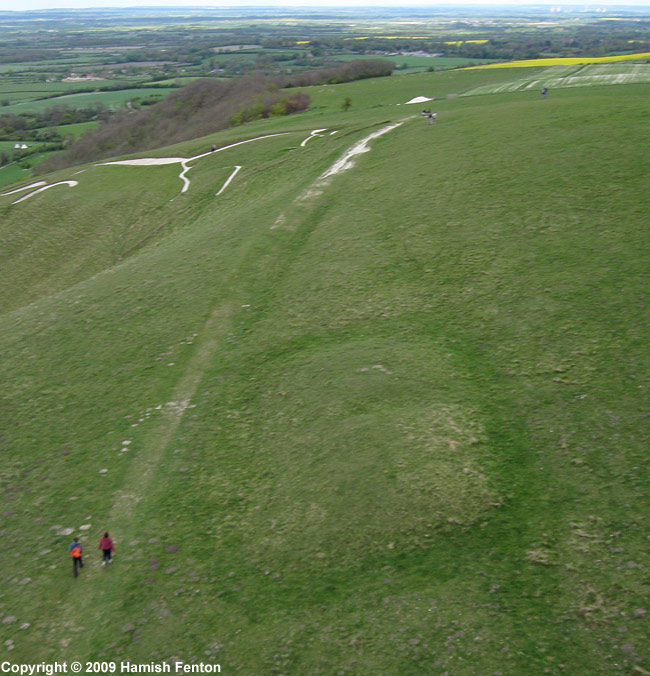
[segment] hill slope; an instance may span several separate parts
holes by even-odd
[[[185,193],[180,164],[87,166],[45,177],[49,184],[70,180],[13,205],[26,191],[0,197],[4,261],[1,317],[3,522],[0,555],[8,583],[0,593],[1,630],[14,660],[108,659],[147,662],[171,659],[220,663],[224,674],[620,674],[649,667],[647,651],[647,426],[646,422],[647,154],[646,85],[563,90],[544,100],[529,92],[434,101],[439,123],[429,126],[407,102],[412,96],[462,92],[506,73],[438,73],[314,89],[312,111],[290,119],[268,120],[158,152],[158,157],[197,158],[215,142],[221,150],[190,161]],[[87,567],[73,580],[66,551],[72,534],[83,534]],[[95,546],[105,529],[117,542],[116,563],[102,570]],[[324,176],[364,138],[368,151],[349,156],[351,166]],[[354,108],[342,114],[339,101],[349,94]]]

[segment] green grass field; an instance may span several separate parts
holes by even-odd
[[[16,150],[15,145],[19,142],[11,141],[0,141],[0,152],[12,152]],[[38,142],[34,142],[30,141],[30,142],[26,143],[30,148],[37,147],[42,144]]]
[[[87,131],[98,128],[98,123],[95,121],[88,121],[90,122],[85,122],[63,125],[59,125],[53,128],[64,137],[69,135],[76,137],[80,136]]]
[[[176,77],[165,80],[157,81],[155,83],[151,83],[148,87],[155,88],[158,86],[183,86],[199,78],[201,76],[189,77],[184,76],[182,77]]]
[[[0,80],[0,100],[9,102],[0,108],[0,114],[7,111],[7,106],[43,99],[46,104],[49,96],[50,106],[57,105],[58,95],[65,95],[65,92],[83,87],[95,87],[99,90],[112,85],[118,84],[119,80],[97,80],[69,82],[13,82],[5,80]]]
[[[128,89],[112,91],[100,91],[99,86],[97,91],[59,96],[42,100],[33,100],[1,107],[0,112],[10,114],[16,114],[32,112],[40,112],[57,105],[65,105],[73,107],[82,107],[97,103],[102,103],[108,108],[115,108],[124,107],[128,101],[135,97],[145,97],[151,94],[151,88],[139,87]],[[175,90],[173,86],[159,91],[162,93],[168,93]]]
[[[6,99],[10,98],[11,100],[26,99],[52,94],[64,93],[70,89],[80,86],[79,83],[67,82],[2,82],[0,89],[0,96]]]
[[[11,62],[0,64],[0,73],[22,73],[26,72],[51,71],[53,66],[57,66],[61,67],[68,66],[89,66],[103,63],[104,59],[100,56],[94,59],[81,56],[79,57],[70,57],[48,60],[46,59],[34,61]]]
[[[16,164],[8,164],[0,168],[0,186],[6,186],[21,180],[29,179],[30,173],[30,169],[25,169]]]
[[[468,96],[535,89],[539,91],[544,87],[551,89],[573,87],[598,86],[645,83],[650,83],[650,64],[640,63],[631,64],[627,63],[614,63],[610,64],[575,65],[526,68],[526,74],[511,81],[485,84],[464,93]]]
[[[427,71],[431,66],[436,70],[443,70],[468,66],[469,65],[491,63],[492,61],[488,59],[475,59],[452,57],[432,57],[401,55],[374,57],[368,55],[356,56],[346,56],[339,57],[339,60],[347,61],[351,60],[375,58],[384,58],[393,62],[401,67],[405,64],[409,67],[405,69],[396,70],[393,74],[401,74]]]
[[[546,101],[535,91],[446,98],[482,85],[522,77],[502,70],[441,72],[311,88],[312,108],[304,114],[262,121],[152,153],[155,157],[192,157],[210,148],[279,133],[194,160],[184,194],[178,166],[83,166],[38,178],[58,185],[13,204],[30,190],[0,196],[0,433],[2,496],[0,628],[9,659],[14,663],[79,659],[219,663],[223,674],[303,676],[307,674],[624,676],[648,673],[648,427],[647,423],[648,169],[647,84],[559,89]],[[322,175],[355,144],[382,130],[348,169],[325,180]],[[74,580],[67,548],[74,533],[83,539],[86,567]],[[434,95],[438,122],[429,126],[407,99]],[[115,563],[102,569],[96,543],[106,529],[116,541]],[[216,195],[236,166],[243,167],[224,192]],[[300,146],[314,129],[326,130]]]

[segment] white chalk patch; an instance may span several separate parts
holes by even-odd
[[[406,102],[406,104],[413,104],[422,103],[433,100],[433,98],[426,97],[422,96],[418,96]]]
[[[97,164],[96,166],[120,165],[131,166],[155,166],[187,162],[187,158],[176,158],[172,157],[170,158],[144,158],[127,160],[106,162]]]
[[[214,155],[214,154],[237,146],[255,141],[277,136],[286,135],[291,132],[283,132],[281,133],[275,133],[257,137],[218,148],[216,150],[201,154],[188,159],[187,161],[191,161],[207,156]]]
[[[182,193],[186,192],[189,189],[190,183],[189,179],[185,176],[186,172],[192,167],[187,166],[186,161],[182,161],[181,165],[183,169],[179,175],[179,177],[184,183],[183,187],[181,190]]]
[[[77,186],[79,182],[70,180],[71,181],[63,181],[47,185],[45,185],[13,202],[11,204],[16,204],[28,199],[41,192],[50,188],[54,187],[58,185],[67,185],[71,187]]]
[[[320,179],[322,180],[342,172],[354,166],[354,159],[356,156],[370,151],[369,142],[387,133],[400,126],[403,122],[399,122],[388,126],[372,133],[349,148],[342,157],[338,160],[325,172],[321,175]]]
[[[301,142],[300,147],[304,147],[310,139],[315,137],[317,136],[322,137],[322,132],[324,132],[328,129],[324,128],[326,129],[320,129],[312,130],[310,134],[311,135],[307,137]]]
[[[286,219],[284,212],[283,211],[276,219],[274,223],[270,228],[271,229],[275,229],[281,227],[284,223]]]
[[[323,192],[324,188],[329,185],[331,181],[331,177],[348,169],[354,166],[354,160],[357,155],[367,152],[371,149],[368,144],[374,139],[387,133],[403,124],[405,120],[389,125],[374,132],[352,145],[335,163],[320,176],[302,193],[294,200],[294,204],[300,204],[320,196]],[[278,217],[270,229],[275,229],[284,225],[286,220],[284,211]]]
[[[0,193],[1,196],[6,196],[14,194],[22,191],[31,189],[46,185],[46,181],[40,181],[35,183],[24,186],[4,193]]]
[[[232,180],[233,180],[237,173],[241,170],[242,166],[238,165],[235,165],[234,171],[233,171],[216,194],[217,196],[221,194],[228,186]]]

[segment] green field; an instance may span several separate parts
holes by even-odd
[[[95,87],[99,90],[103,87],[107,87],[118,82],[117,80],[108,80],[79,82],[12,82],[5,79],[0,81],[0,100],[7,101],[11,104],[9,105],[51,97],[49,105],[56,105],[58,96],[70,90],[77,90],[82,87]],[[7,105],[3,105],[0,109],[0,114],[7,112]]]
[[[0,186],[6,186],[21,180],[29,179],[30,174],[30,170],[21,167],[17,164],[11,163],[0,168]]]
[[[52,67],[65,67],[70,66],[93,65],[98,62],[94,60],[90,61],[86,58],[80,57],[74,57],[72,58],[64,58],[47,60],[12,62],[0,64],[0,73],[15,73],[13,74],[23,73],[28,71],[33,72],[52,70]]]
[[[165,80],[157,81],[155,83],[151,83],[148,87],[154,88],[158,86],[164,87],[167,86],[183,86],[197,79],[202,76],[195,76],[189,77],[176,77]]]
[[[85,107],[97,103],[102,103],[108,108],[114,108],[125,107],[126,102],[136,97],[145,97],[151,95],[151,88],[140,87],[129,89],[110,91],[98,91],[58,96],[47,99],[14,104],[0,108],[1,113],[10,114],[17,114],[33,112],[40,112],[57,105],[65,105],[73,107]],[[174,90],[174,87],[161,89],[161,93],[168,93]]]
[[[627,64],[614,63],[610,64],[559,66],[525,68],[526,73],[513,80],[483,85],[465,92],[468,96],[506,92],[523,91],[534,89],[538,91],[545,87],[552,89],[560,88],[627,84],[650,83],[650,64],[641,63]]]
[[[221,664],[222,674],[267,675],[633,676],[650,672],[648,586],[648,265],[648,83],[558,89],[545,101],[536,89],[463,97],[451,96],[520,79],[521,70],[430,72],[310,88],[312,108],[299,115],[260,121],[149,154],[184,159],[246,140],[252,141],[192,160],[185,193],[178,163],[157,166],[85,165],[38,178],[56,186],[17,202],[36,188],[0,196],[0,434],[2,495],[0,631],[12,663],[101,660]],[[73,534],[82,537],[87,567],[73,579],[68,549]],[[115,563],[102,569],[96,543],[106,529],[116,541]],[[430,96],[439,121],[430,126],[409,98]],[[366,138],[367,151],[352,155],[349,168],[325,178],[328,169]],[[235,165],[242,168],[219,196]]]
[[[90,122],[74,123],[76,124],[59,125],[53,128],[64,137],[69,135],[76,137],[81,135],[87,131],[97,128],[98,124],[96,121],[88,121]]]
[[[395,63],[400,69],[395,71],[395,74],[402,74],[426,71],[431,67],[437,70],[443,70],[493,62],[487,59],[475,59],[452,57],[434,57],[398,55],[379,56],[374,58],[384,58]],[[358,56],[345,55],[337,58],[345,61],[359,59],[367,59],[374,57],[368,55]],[[405,65],[409,68],[400,68]]]
[[[18,142],[10,141],[0,141],[0,152],[7,152],[16,150],[15,146]],[[31,142],[25,143],[31,148],[40,145],[38,142]]]

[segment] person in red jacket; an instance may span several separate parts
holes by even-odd
[[[107,562],[110,563],[112,562],[112,552],[114,549],[113,541],[109,536],[109,532],[105,532],[104,536],[100,539],[99,544],[99,549],[103,550],[103,555],[102,566],[105,566]]]

